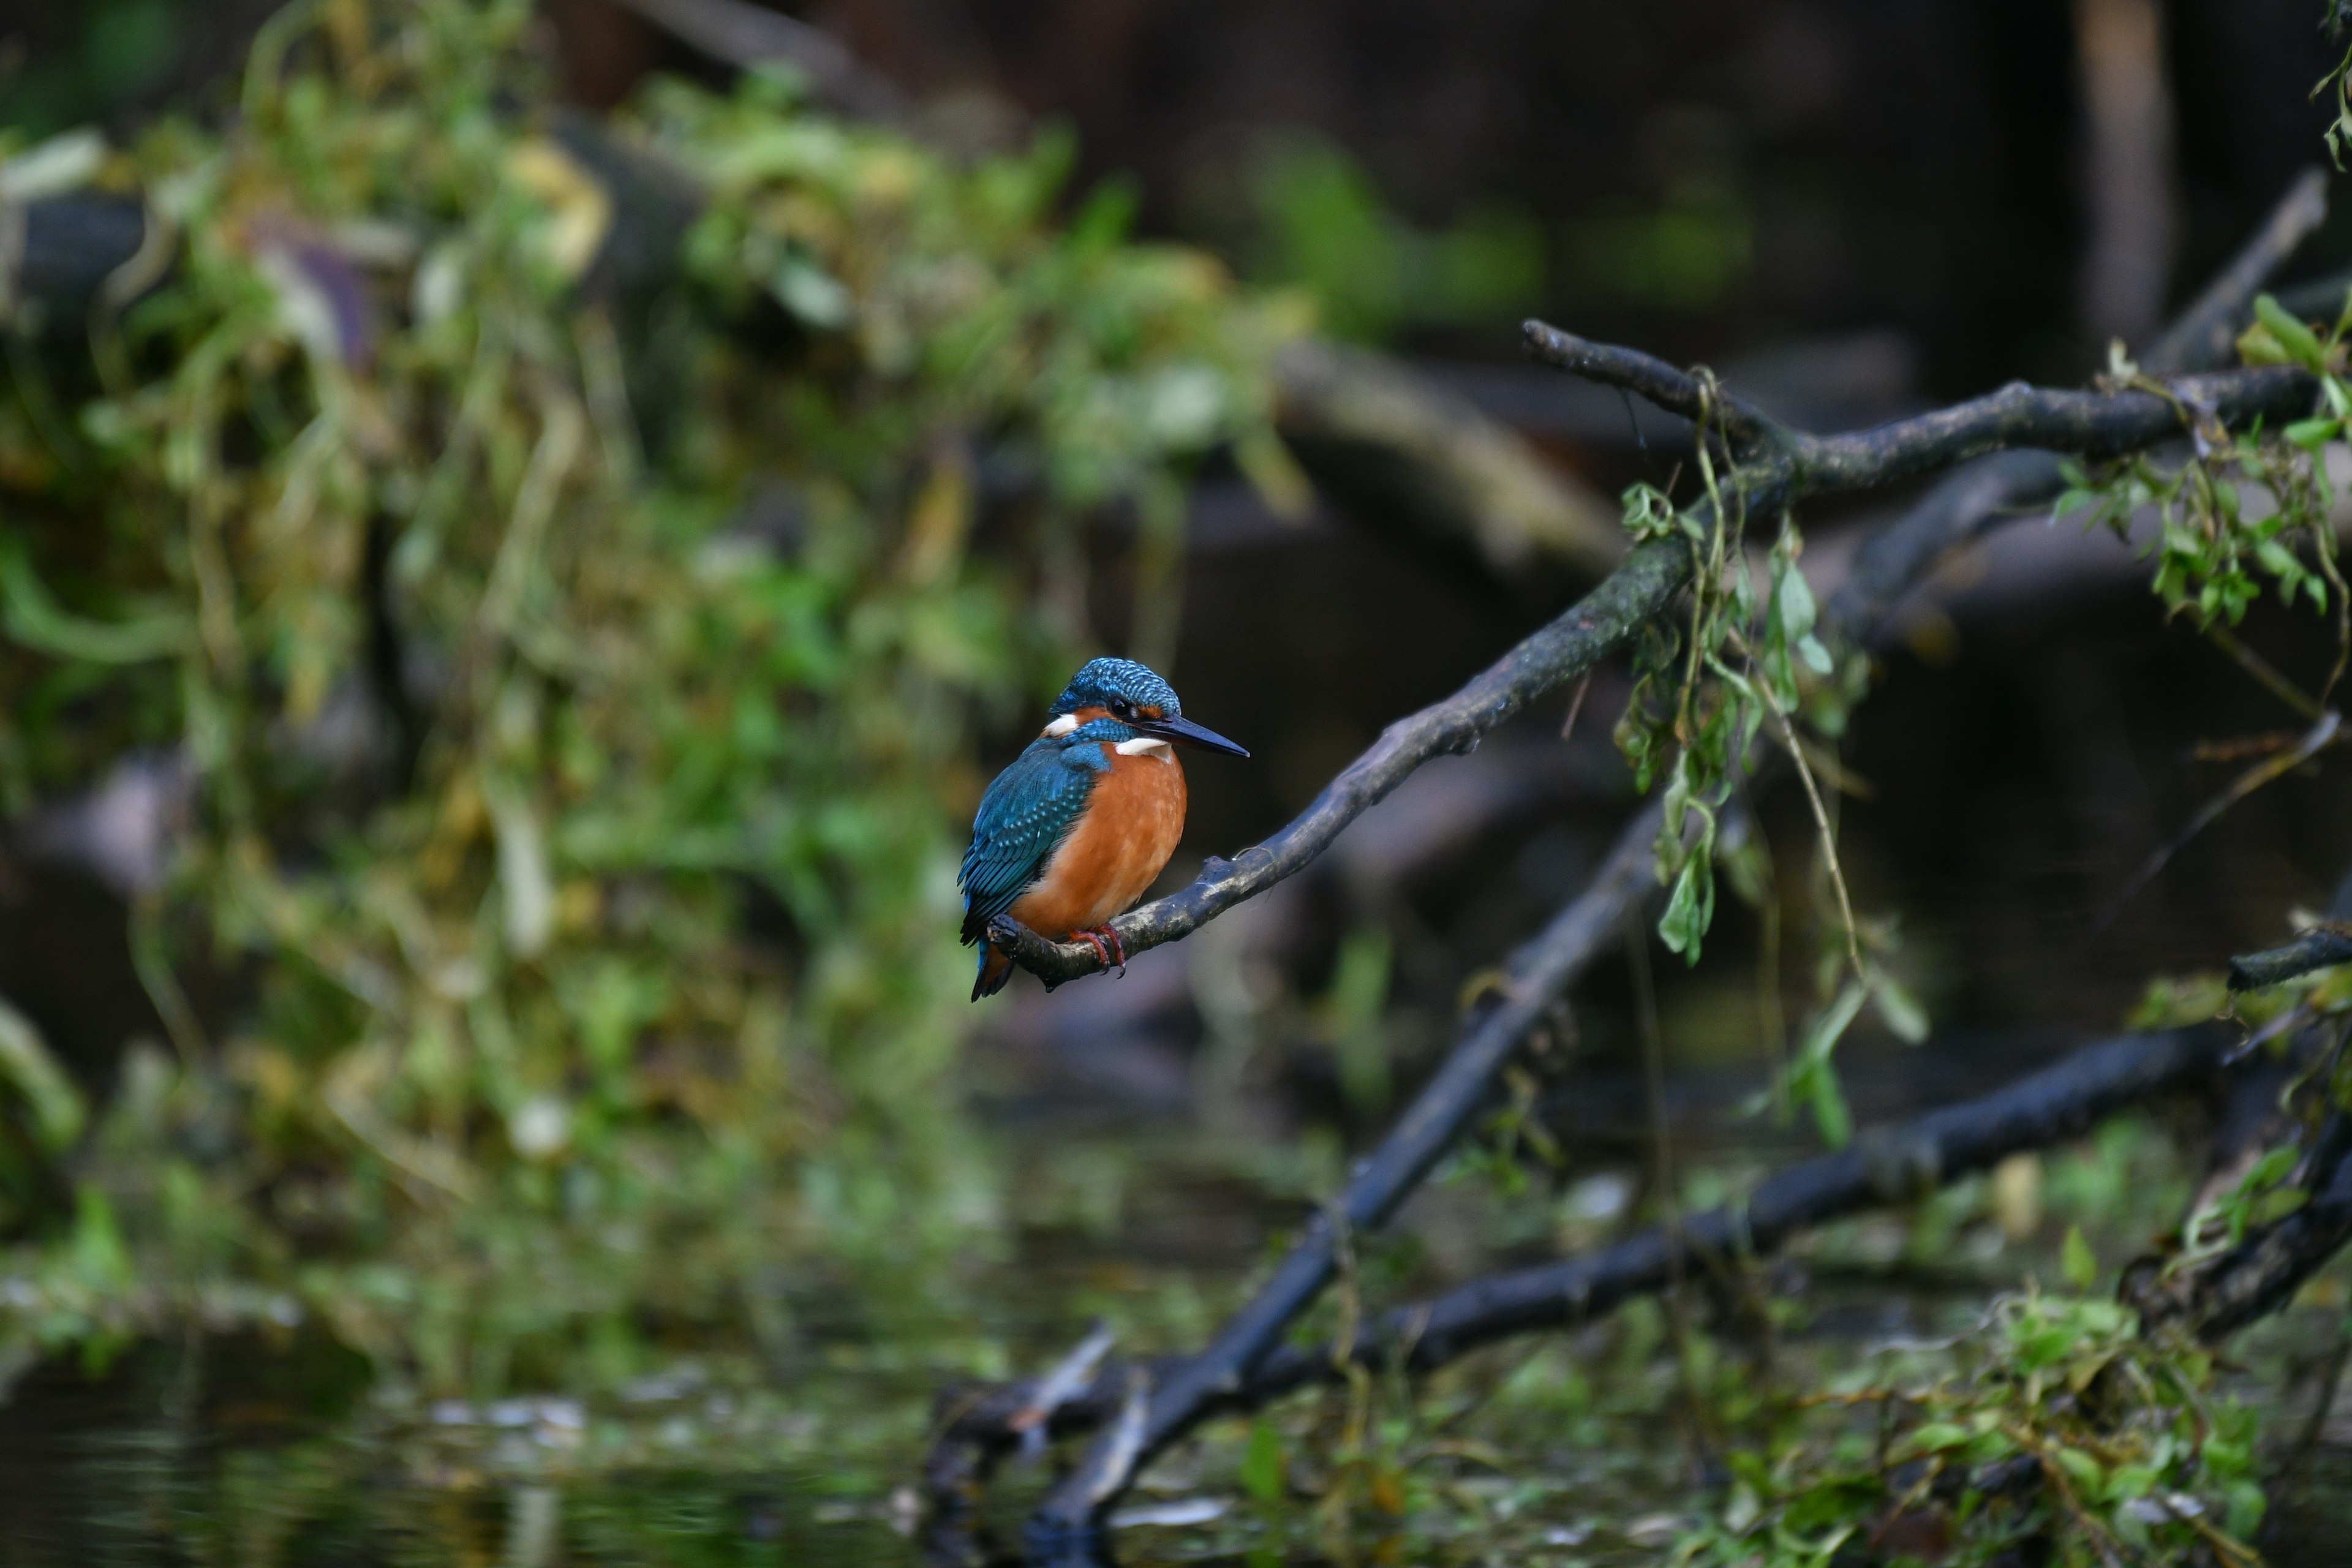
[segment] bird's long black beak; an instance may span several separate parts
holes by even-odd
[[[1247,758],[1250,754],[1244,747],[1183,717],[1131,720],[1131,727],[1145,734],[1173,742],[1235,757]]]

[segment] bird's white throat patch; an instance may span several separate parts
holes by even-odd
[[[1150,736],[1139,736],[1116,744],[1115,750],[1118,754],[1133,756],[1158,756],[1160,760],[1172,763],[1174,759],[1172,750],[1168,742]]]
[[[1051,721],[1045,727],[1043,732],[1046,738],[1060,738],[1069,734],[1078,728],[1078,721],[1074,714],[1065,714]]]

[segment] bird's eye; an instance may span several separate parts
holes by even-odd
[[[1131,717],[1133,711],[1132,705],[1125,699],[1114,699],[1111,705],[1114,715],[1121,719]]]

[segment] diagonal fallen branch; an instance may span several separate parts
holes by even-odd
[[[1383,1218],[1467,1124],[1517,1045],[1590,958],[1589,943],[1616,929],[1640,897],[1622,870],[1643,854],[1658,828],[1658,807],[1654,802],[1627,826],[1596,884],[1573,902],[1538,941],[1515,958],[1507,995],[1520,1016],[1519,1032],[1505,1038],[1490,1031],[1495,1014],[1473,1020],[1441,1073],[1355,1178],[1339,1203],[1339,1214],[1352,1226]],[[1334,1237],[1321,1221],[1297,1243],[1276,1276],[1202,1356],[1154,1369],[1160,1385],[1142,1443],[1097,1444],[1076,1473],[1049,1499],[1037,1521],[1049,1531],[1083,1531],[1141,1463],[1196,1421],[1223,1392],[1238,1385],[1331,1277]],[[1937,488],[1901,521],[1865,547],[1829,608],[1832,629],[1882,626],[1903,595],[1947,555],[2056,489],[2061,481],[2058,461],[2046,452],[2011,452],[1966,468]],[[2250,293],[2319,220],[2305,179],[2298,184],[2223,278]],[[927,1471],[936,1499],[967,1492],[985,1468],[995,1417],[984,1398],[935,1446]],[[1632,363],[1651,384],[1682,375],[1643,356]],[[2164,345],[2149,357],[2154,372],[2177,371],[2179,349]],[[2218,286],[2200,298],[2200,310],[2221,310]],[[1528,995],[1529,983],[1556,983],[1549,994]],[[1776,429],[1771,439],[1785,449],[1790,440]]]

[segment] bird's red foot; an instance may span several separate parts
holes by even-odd
[[[1116,967],[1119,976],[1123,978],[1125,963],[1123,945],[1116,930],[1107,924],[1074,933],[1076,937],[1095,947],[1105,971]]]

